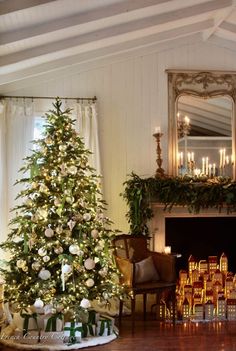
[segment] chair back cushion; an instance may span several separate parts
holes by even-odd
[[[147,282],[156,281],[160,280],[160,277],[156,269],[151,255],[145,259],[139,262],[135,263],[135,283],[142,283]]]

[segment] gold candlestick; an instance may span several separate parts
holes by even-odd
[[[165,175],[164,169],[162,167],[162,163],[163,161],[161,155],[161,150],[162,152],[160,145],[160,140],[163,135],[163,133],[158,132],[152,135],[155,137],[157,144],[157,148],[156,150],[157,154],[157,158],[156,160],[158,168],[157,168],[156,172],[155,177],[164,177]]]

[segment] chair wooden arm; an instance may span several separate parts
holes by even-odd
[[[125,285],[129,287],[132,287],[133,283],[134,268],[134,264],[127,259],[118,257],[119,256],[115,256],[115,260],[118,268],[121,273],[120,282]]]
[[[175,263],[176,258],[174,256],[161,253],[152,251],[149,251],[149,253],[152,257],[156,268],[158,272],[160,275],[161,280],[167,282],[175,282],[176,280],[176,261]]]

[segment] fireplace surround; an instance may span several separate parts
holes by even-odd
[[[219,233],[215,232],[216,238],[214,241],[214,230],[213,225],[211,231],[211,223],[215,222],[219,224],[220,220],[226,224],[228,220],[229,225],[236,224],[236,214],[232,213],[228,214],[226,208],[222,208],[220,212],[215,208],[201,209],[199,213],[195,214],[189,212],[187,208],[183,206],[176,206],[172,207],[171,211],[165,210],[163,204],[155,202],[153,202],[151,206],[154,215],[150,221],[149,227],[151,236],[151,246],[153,250],[164,253],[166,245],[171,246],[171,250],[179,253],[183,256],[180,260],[179,268],[185,268],[180,265],[182,264],[186,264],[189,255],[192,254],[196,256],[196,259],[207,259],[206,255],[220,255],[226,250],[229,255],[229,262],[232,270],[236,271],[236,265],[233,261],[233,251],[236,251],[236,234],[235,239],[227,237],[227,226],[225,225],[224,230],[219,238]],[[202,232],[195,233],[194,228],[196,228],[200,231],[202,227]],[[210,223],[207,225],[207,219],[210,219]],[[234,242],[235,244],[235,249],[232,248]],[[220,242],[222,242],[222,246],[220,249]],[[212,240],[212,245],[208,242]],[[169,233],[165,232],[168,228]],[[180,219],[179,223],[175,221]],[[170,232],[172,226],[172,233]],[[226,245],[223,244],[225,240]]]

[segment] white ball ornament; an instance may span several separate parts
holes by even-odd
[[[91,232],[91,235],[95,240],[98,236],[98,230],[97,229],[93,229]]]
[[[94,269],[95,265],[95,263],[93,259],[89,258],[87,259],[86,259],[84,263],[84,267],[89,270],[90,270]]]
[[[86,309],[91,307],[91,304],[89,300],[85,298],[83,298],[80,303],[80,305],[81,307]]]
[[[46,256],[43,257],[43,261],[46,262],[50,261],[50,257],[46,255]]]
[[[48,227],[45,231],[45,236],[49,238],[52,237],[53,237],[54,233],[53,229],[49,228]]]
[[[38,251],[39,256],[41,256],[42,257],[47,255],[47,250],[44,248],[39,248]]]
[[[90,221],[91,217],[91,214],[87,213],[86,212],[83,216],[83,219],[86,221]]]
[[[69,251],[70,253],[74,255],[77,255],[79,253],[80,249],[78,245],[74,244],[72,244],[71,246],[70,244]]]
[[[92,278],[88,278],[90,279],[87,279],[85,283],[88,288],[89,286],[89,288],[94,286],[94,280]]]
[[[44,306],[44,302],[39,298],[37,298],[33,305],[35,308],[43,308]]]
[[[43,269],[42,268],[38,275],[40,279],[45,280],[46,280],[50,279],[51,275],[50,271]]]
[[[62,273],[64,274],[68,274],[72,272],[72,267],[70,265],[66,264],[65,263],[62,267]]]

